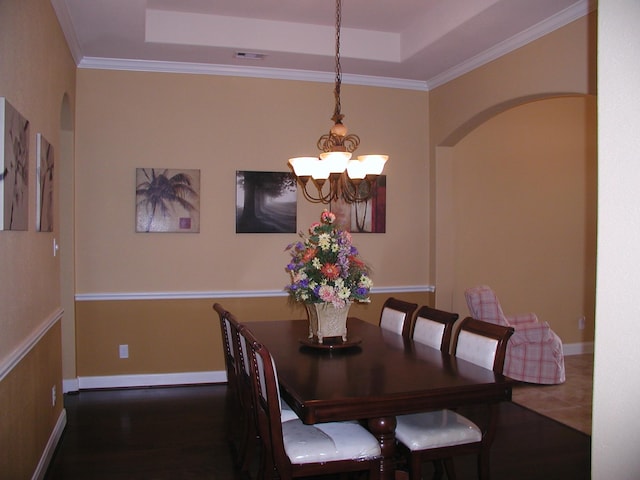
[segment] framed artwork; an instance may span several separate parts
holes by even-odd
[[[295,176],[290,172],[236,171],[236,233],[295,233],[297,218],[297,186]]]
[[[365,202],[360,202],[351,204],[341,200],[331,202],[330,209],[336,216],[336,221],[344,228],[353,233],[386,233],[386,175],[380,175],[373,187],[373,193],[371,198]]]
[[[136,232],[146,233],[153,232],[170,232],[199,233],[200,227],[200,170],[194,169],[142,168],[136,168]]]
[[[53,188],[54,168],[54,157],[52,145],[46,140],[42,134],[38,133],[36,138],[37,156],[37,173],[36,230],[43,232],[53,232],[53,200],[54,192]]]
[[[0,226],[2,230],[28,230],[28,188],[29,144],[29,123],[4,97],[0,97],[0,210],[1,219]]]

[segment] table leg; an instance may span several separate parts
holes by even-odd
[[[396,417],[384,417],[372,418],[368,420],[368,426],[370,431],[379,441],[381,449],[381,453],[383,458],[380,464],[380,480],[393,480],[395,477],[395,440]]]

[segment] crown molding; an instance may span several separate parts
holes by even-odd
[[[66,40],[68,47],[76,65],[79,65],[83,57],[81,49],[71,17],[65,0],[51,0],[51,2]]]
[[[331,83],[335,82],[335,73],[331,72],[309,71],[303,70],[212,64],[172,62],[91,57],[83,57],[78,64],[78,68],[167,73],[231,76],[257,78]],[[427,91],[427,82],[423,81],[361,75],[343,74],[342,79],[342,84],[348,84],[423,91]]]

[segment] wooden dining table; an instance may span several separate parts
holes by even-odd
[[[336,421],[363,420],[380,443],[383,458],[380,465],[380,479],[391,480],[395,475],[395,431],[397,415],[475,404],[493,405],[511,399],[512,380],[494,372],[386,330],[357,318],[349,317],[347,325],[347,345],[321,346],[308,346],[308,320],[265,321],[244,323],[258,340],[267,347],[275,361],[282,396],[305,424]],[[491,429],[496,429],[493,418],[489,423]]]

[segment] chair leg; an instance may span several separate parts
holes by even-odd
[[[240,471],[244,472],[249,470],[251,462],[254,456],[259,438],[256,432],[255,425],[253,421],[253,415],[247,415],[245,428],[242,437],[240,447],[239,465]]]
[[[490,453],[488,449],[480,452],[478,456],[478,476],[479,480],[490,480]]]
[[[420,456],[410,451],[409,459],[407,463],[409,470],[409,480],[422,480],[422,460]]]
[[[433,460],[434,470],[433,480],[441,480],[444,472],[443,470],[442,461],[442,460]]]
[[[447,479],[450,480],[456,480],[455,468],[454,467],[453,458],[449,457],[448,457],[443,460],[443,461],[447,475]]]

